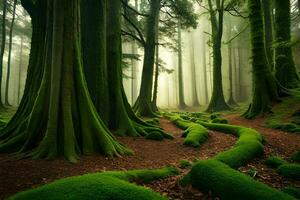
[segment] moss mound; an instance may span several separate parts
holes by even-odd
[[[188,168],[192,166],[192,163],[190,161],[186,160],[182,159],[184,160],[181,160],[179,161],[180,167],[181,168],[183,169]]]
[[[286,187],[280,190],[283,191],[285,193],[286,193],[298,199],[300,199],[300,189],[298,188],[293,187],[289,186],[290,187]]]
[[[220,117],[221,115],[218,113],[213,113],[213,115],[212,113],[210,117],[211,119],[212,120],[213,120]]]
[[[265,162],[266,165],[272,168],[277,168],[282,165],[288,163],[281,158],[276,156],[272,156],[268,158]]]
[[[46,185],[34,189],[19,193],[9,198],[10,199],[39,200],[58,200],[65,199],[80,200],[85,199],[108,200],[118,199],[127,200],[134,200],[138,199],[149,200],[165,200],[168,199],[156,193],[149,189],[129,183],[129,181],[138,181],[149,182],[153,180],[166,177],[178,173],[176,169],[170,167],[157,170],[137,170],[125,172],[110,172],[90,174],[62,179]]]
[[[276,200],[284,200],[295,199],[289,195],[277,190],[257,181],[248,176],[233,169],[221,162],[214,160],[208,160],[206,161],[200,161],[195,164],[192,169],[187,176],[192,177],[189,180],[193,187],[200,189],[202,191],[208,192],[211,191],[213,195],[222,199],[223,200],[265,200],[269,199]]]
[[[160,141],[164,140],[164,136],[159,132],[153,131],[155,132],[152,132],[145,136],[147,137],[144,138],[151,140]]]
[[[300,150],[296,151],[291,157],[291,159],[292,161],[300,163]]]
[[[296,180],[300,180],[300,165],[298,164],[284,164],[280,166],[277,170],[278,173],[283,176]]]
[[[219,131],[226,133],[233,134],[239,138],[234,147],[226,151],[219,153],[214,159],[221,161],[233,168],[237,168],[246,164],[250,160],[258,156],[263,154],[263,147],[262,143],[263,139],[260,133],[253,129],[230,125],[225,124],[221,124],[207,123],[200,121],[197,122],[209,129]]]
[[[227,119],[223,118],[216,118],[214,119],[210,122],[215,123],[228,124],[229,123]]]

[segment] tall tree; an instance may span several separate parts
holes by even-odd
[[[274,61],[273,56],[274,58],[273,43],[273,27],[272,23],[273,23],[272,19],[273,11],[273,0],[263,0],[262,2],[264,25],[264,29],[265,43],[267,59],[268,62],[271,67],[271,71],[273,71],[274,67]]]
[[[9,90],[10,77],[11,61],[12,48],[13,32],[16,15],[16,12],[17,0],[14,0],[13,3],[12,18],[10,26],[9,35],[9,41],[8,58],[7,68],[6,81],[5,98],[5,103],[6,105],[10,105],[8,100]]]
[[[270,67],[268,64],[265,50],[264,35],[264,30],[263,22],[262,9],[260,0],[248,0],[249,18],[251,33],[252,57],[252,65],[253,87],[253,95],[252,102],[244,115],[247,118],[253,118],[258,115],[262,114],[271,110],[271,106],[273,102],[278,100],[278,88],[276,83],[275,78],[271,72]]]
[[[0,152],[18,152],[34,158],[52,158],[58,155],[63,155],[67,159],[71,161],[75,161],[79,153],[88,154],[94,152],[101,152],[109,156],[119,155],[130,152],[127,148],[118,143],[111,134],[97,113],[89,94],[83,71],[82,61],[82,57],[80,49],[80,0],[39,0],[35,1],[29,0],[22,0],[23,5],[30,15],[32,19],[32,26],[33,30],[29,69],[24,96],[17,112],[8,125],[1,131],[0,136],[1,141],[0,148]],[[102,12],[106,12],[106,8],[102,7]]]
[[[157,102],[158,86],[159,70],[159,64],[160,66],[159,57],[159,50],[158,39],[157,37],[156,53],[155,60],[156,58],[155,62],[155,66],[154,81],[154,85],[152,101],[152,110],[156,112],[158,111]]]
[[[2,26],[1,41],[0,58],[0,107],[4,106],[2,104],[2,80],[3,62],[4,55],[6,43],[6,25],[7,7],[7,0],[3,0],[3,5],[2,22]]]
[[[204,86],[204,90],[205,100],[205,104],[208,104],[209,103],[208,86],[207,71],[206,54],[207,54],[206,49],[206,38],[204,32],[203,35],[202,43],[203,61],[203,72],[204,80],[203,78]]]
[[[197,78],[196,69],[195,60],[194,43],[193,38],[193,33],[191,33],[190,40],[190,53],[191,67],[191,78],[192,96],[192,105],[195,107],[199,107],[200,105],[198,98],[197,85],[197,81],[196,76]]]
[[[160,0],[150,0],[150,7],[149,16],[147,17],[146,28],[146,40],[144,46],[144,56],[141,85],[140,88],[139,95],[133,107],[134,111],[139,115],[144,116],[154,116],[156,115],[152,109],[151,104],[153,84],[154,61],[155,49],[155,45],[158,32],[159,15],[160,9]]]
[[[183,109],[184,108],[188,106],[185,104],[184,95],[184,91],[183,74],[183,70],[182,53],[182,42],[181,29],[181,25],[179,21],[178,23],[178,38],[177,42],[178,48],[177,47],[178,53],[178,104],[179,108]]]
[[[222,74],[222,69],[221,71],[222,63],[222,59],[221,48],[223,32],[224,7],[224,0],[216,0],[215,3],[215,9],[212,0],[208,0],[208,2],[210,17],[212,33],[213,53],[213,88],[212,95],[207,111],[212,112],[224,110],[229,109],[229,106],[226,104],[223,91]]]
[[[298,74],[296,70],[295,64],[293,58],[291,44],[291,31],[290,27],[291,23],[290,10],[290,1],[275,0],[275,41],[276,45],[275,50],[275,57],[276,61],[275,68],[275,75],[277,79],[281,85],[287,88],[296,88],[300,87],[300,79]]]

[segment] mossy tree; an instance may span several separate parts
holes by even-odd
[[[101,152],[109,156],[119,155],[131,152],[127,148],[118,143],[111,134],[97,113],[90,96],[84,76],[82,63],[80,30],[80,0],[52,0],[42,1],[22,0],[22,4],[31,16],[33,32],[29,66],[24,96],[16,114],[5,128],[1,131],[0,136],[1,140],[0,147],[0,152],[18,152],[25,156],[36,158],[45,158],[50,159],[60,155],[71,161],[75,161],[78,154],[89,154],[95,152]],[[102,12],[105,12],[106,7],[102,7]]]
[[[252,57],[252,65],[253,87],[253,95],[252,102],[247,111],[243,114],[247,118],[253,118],[259,115],[270,111],[273,102],[279,100],[278,89],[275,78],[271,72],[270,67],[268,63],[265,49],[264,34],[264,29],[262,12],[262,8],[260,0],[248,0],[249,18],[251,33]]]
[[[213,86],[212,95],[207,110],[209,112],[214,112],[229,109],[229,106],[226,104],[223,91],[222,74],[222,55],[221,50],[223,31],[224,10],[224,6],[225,0],[218,0],[214,2],[212,0],[208,0],[208,5],[210,17],[211,27],[211,31],[212,35],[211,35],[213,55]]]
[[[3,0],[2,7],[2,16],[1,21],[2,19],[1,34],[1,39],[0,56],[0,78],[2,79],[3,61],[5,49],[6,41],[6,25],[7,7],[7,0]],[[0,81],[0,108],[4,107],[3,106],[1,95],[2,93],[2,81]]]
[[[291,89],[300,87],[300,81],[299,76],[296,70],[295,64],[293,58],[291,44],[291,30],[290,28],[291,24],[290,9],[290,1],[275,0],[275,46],[275,75],[277,79],[282,86],[286,88],[290,88]]]

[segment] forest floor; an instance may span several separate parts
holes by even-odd
[[[154,141],[141,138],[119,137],[119,141],[131,148],[136,153],[132,156],[126,156],[119,158],[108,158],[101,155],[81,156],[80,160],[75,164],[70,163],[61,158],[51,161],[23,159],[25,160],[15,160],[11,155],[5,154],[0,154],[0,200],[17,192],[32,188],[66,177],[89,173],[113,170],[148,169],[158,168],[170,165],[180,167],[179,161],[183,159],[191,161],[198,159],[206,159],[230,148],[234,145],[237,139],[232,135],[211,131],[209,133],[209,139],[199,148],[194,148],[183,146],[182,130],[179,129],[169,121],[163,118],[160,122],[160,125],[165,131],[174,135],[174,140]],[[240,171],[247,173],[248,169],[256,172],[255,178],[273,187],[280,188],[292,185],[300,188],[300,182],[290,180],[278,175],[275,170],[267,167],[264,163],[265,159],[271,155],[277,155],[286,158],[290,157],[292,153],[300,149],[300,135],[285,132],[268,128],[262,126],[264,119],[260,118],[255,120],[247,120],[240,117],[236,114],[226,114],[225,117],[229,120],[230,124],[241,125],[255,129],[261,132],[265,138],[265,156],[257,158],[244,167],[240,168]],[[159,180],[146,185],[154,190],[175,200],[183,199],[187,200],[200,199],[211,199],[210,195],[202,193],[189,187],[187,188],[181,188],[178,184],[178,180],[186,174],[189,169],[180,169],[180,175],[162,180]]]

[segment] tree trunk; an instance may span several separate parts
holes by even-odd
[[[207,72],[206,54],[206,40],[204,35],[202,40],[203,48],[202,50],[203,54],[203,66],[204,82],[204,89],[205,101],[205,105],[209,103],[208,87]]]
[[[7,68],[6,80],[5,95],[5,105],[10,105],[9,101],[8,100],[9,87],[10,77],[11,59],[12,47],[13,31],[15,19],[16,11],[17,0],[14,0],[13,4],[12,19],[10,26],[9,39],[8,59]]]
[[[268,65],[265,49],[263,29],[263,21],[262,10],[260,0],[249,0],[248,4],[249,12],[249,17],[251,32],[252,56],[252,60],[253,92],[253,97],[252,102],[244,115],[247,118],[253,118],[259,115],[270,111],[271,109],[272,102],[278,100],[277,86],[274,78]]]
[[[272,2],[270,2],[274,0],[263,0],[262,3],[263,12],[264,20],[264,31],[266,51],[267,59],[268,63],[271,67],[271,71],[275,70],[274,69],[274,63],[273,56],[274,58],[273,43],[273,33],[272,22],[273,24],[272,17]]]
[[[106,43],[107,45],[106,34],[106,21],[107,17],[106,14],[107,0],[81,0],[81,37],[82,45],[83,61],[84,71],[86,78],[88,89],[94,104],[102,120],[108,125],[109,117],[109,107],[107,74]]]
[[[18,80],[18,89],[17,100],[18,104],[20,104],[21,96],[21,80],[22,76],[21,72],[22,74],[23,58],[23,44],[24,40],[22,36],[21,37],[20,46],[20,50],[19,59],[20,57],[19,65]]]
[[[222,5],[217,5],[218,9],[218,19],[216,18],[216,14],[212,6],[212,4],[211,0],[209,0],[210,8],[211,23],[212,31],[213,53],[213,87],[212,96],[209,105],[207,109],[208,112],[215,112],[229,109],[229,107],[226,103],[224,97],[223,91],[222,74],[222,58],[221,49],[223,30],[223,17],[224,11],[223,4],[224,2],[222,0]]]
[[[276,61],[275,66],[275,75],[277,79],[282,86],[286,88],[296,88],[300,87],[300,81],[299,76],[296,70],[295,64],[293,58],[291,44],[291,31],[290,27],[291,23],[290,12],[290,1],[275,0],[275,42],[276,40],[275,57]]]
[[[97,113],[89,94],[83,71],[80,47],[80,14],[80,4],[79,0],[54,0],[40,1],[23,0],[22,3],[32,18],[33,31],[31,52],[30,57],[30,62],[26,87],[29,93],[23,97],[20,107],[16,114],[12,120],[14,123],[18,120],[21,122],[14,126],[10,124],[0,133],[0,137],[3,141],[0,145],[0,152],[18,152],[34,158],[45,158],[50,159],[60,155],[71,161],[75,161],[78,154],[89,154],[95,152],[101,152],[109,156],[119,155],[132,152],[117,142],[115,140]],[[34,70],[39,73],[33,73]]]
[[[157,43],[156,48],[156,58],[155,69],[154,82],[154,86],[152,102],[152,110],[156,112],[158,111],[157,102],[158,85],[159,71],[159,46]],[[158,44],[158,40],[157,38],[157,42]]]
[[[233,66],[232,59],[235,59],[235,54],[233,57],[232,54],[232,46],[231,41],[228,45],[228,58],[229,64],[228,62],[229,72],[229,98],[227,102],[228,105],[233,106],[237,106],[237,104],[235,100],[234,101],[233,92]]]
[[[199,107],[200,105],[198,98],[197,88],[196,73],[195,59],[194,46],[193,35],[191,35],[191,44],[190,48],[191,52],[190,54],[191,64],[191,71],[192,91],[192,105],[195,107]]]
[[[2,100],[2,81],[3,61],[5,49],[6,43],[6,24],[7,6],[7,0],[3,0],[3,5],[2,22],[2,36],[1,41],[0,58],[0,107],[3,107]]]
[[[138,98],[133,108],[137,115],[144,116],[157,116],[152,109],[151,104],[152,97],[153,81],[154,66],[155,48],[156,34],[158,33],[157,29],[158,29],[160,5],[160,0],[150,0],[150,12],[147,18],[146,29],[146,43],[144,47],[144,59],[141,84]]]
[[[178,106],[181,110],[182,109],[186,107],[187,107],[184,100],[184,87],[183,78],[183,74],[182,52],[182,43],[181,28],[180,21],[178,24],[178,42],[177,40],[178,46],[178,97],[179,97],[178,102]]]

